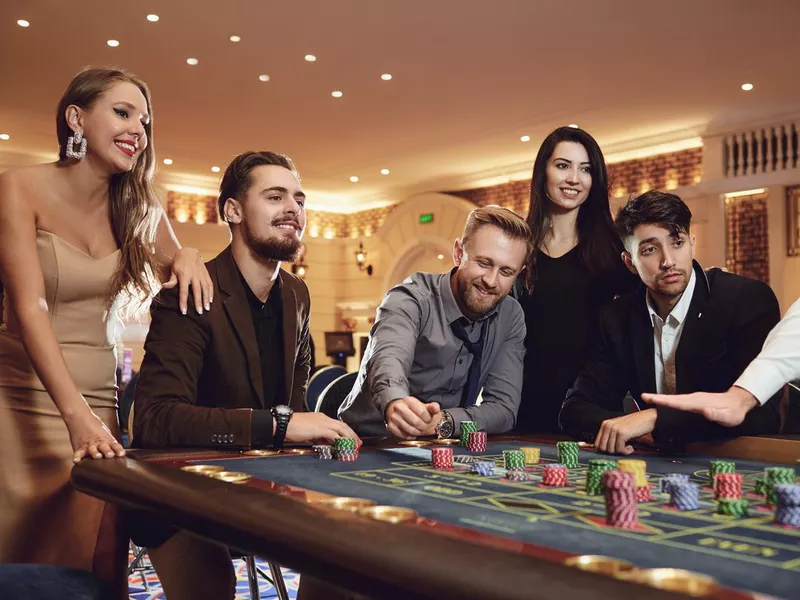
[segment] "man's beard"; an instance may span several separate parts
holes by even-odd
[[[246,220],[243,224],[244,240],[247,246],[257,255],[262,258],[267,260],[292,262],[297,259],[302,247],[301,241],[298,237],[288,238],[284,238],[281,236],[274,236],[263,238],[257,237],[250,228],[249,224]]]
[[[475,315],[482,317],[492,311],[499,302],[503,300],[505,296],[496,295],[487,297],[481,297],[472,282],[460,282],[459,280],[458,285],[462,301],[468,310]]]

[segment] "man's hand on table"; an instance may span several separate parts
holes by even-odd
[[[727,427],[734,427],[742,423],[747,413],[759,404],[757,399],[745,389],[733,386],[725,393],[713,393],[699,392],[682,395],[663,395],[646,393],[642,394],[642,399],[649,403],[695,413],[701,414],[708,420]]]
[[[439,403],[425,403],[412,396],[394,400],[388,404],[385,413],[385,419],[387,428],[391,435],[403,439],[414,438],[423,436],[434,435],[436,426],[441,419],[441,409]]]
[[[305,442],[331,444],[335,439],[341,437],[355,438],[358,446],[362,443],[357,434],[344,422],[333,419],[322,413],[314,412],[295,412],[289,422],[285,438],[286,442],[301,443]]]
[[[635,451],[628,442],[649,435],[654,430],[657,416],[657,412],[654,408],[603,421],[595,440],[595,446],[598,451],[608,453],[629,455]]]

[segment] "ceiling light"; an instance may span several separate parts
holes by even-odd
[[[569,124],[568,127],[572,128],[576,128],[576,129],[580,127],[576,124],[572,123],[573,124]]]
[[[0,140],[6,141],[10,140],[10,135],[6,133],[2,133],[1,135],[0,133]]]
[[[351,176],[350,179],[351,182],[355,183],[359,182],[359,177],[355,176]]]
[[[169,158],[165,158],[163,161],[164,164],[167,165],[171,165],[173,164],[173,160]]]
[[[241,37],[237,35],[233,35],[228,39],[232,42],[237,43],[241,41]]]
[[[385,81],[388,81],[392,79],[392,75],[389,73],[385,73],[381,75],[381,79]]]
[[[148,14],[146,18],[147,18],[147,20],[151,22],[155,22],[159,21],[159,16],[155,14]]]
[[[524,135],[520,137],[520,141],[523,142],[528,142],[531,140],[530,136],[526,135]]]
[[[198,59],[194,58],[187,58],[186,63],[192,66],[198,65],[197,64],[199,63]]]
[[[121,44],[120,43],[118,40],[110,39],[108,40],[107,41],[107,45],[111,47],[117,47]]]
[[[307,54],[304,58],[307,62],[314,62],[317,60],[316,56],[311,54]]]
[[[30,26],[30,22],[26,20],[22,19],[18,20],[17,21],[17,25],[21,27],[26,28]]]
[[[336,90],[331,93],[332,97],[336,98],[340,98],[343,96],[343,92],[338,90]]]
[[[263,75],[259,75],[259,80],[263,82],[266,82],[270,81],[270,76],[266,74],[261,74]]]
[[[221,171],[220,167],[216,166],[212,166],[211,169],[212,172],[217,173]]]
[[[385,169],[381,169],[380,173],[383,175],[389,175],[391,170],[383,168]]]
[[[438,254],[437,257],[437,259],[442,260],[444,259],[444,255],[442,254]]]
[[[743,85],[742,83],[741,89],[744,91],[751,91],[754,87],[755,86],[751,83],[744,83]]]

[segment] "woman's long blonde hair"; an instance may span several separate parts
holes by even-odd
[[[108,68],[86,68],[74,77],[58,104],[56,120],[60,162],[66,161],[66,141],[73,133],[66,120],[66,110],[71,104],[87,110],[116,82],[127,82],[136,85],[145,98],[150,119],[145,126],[148,142],[147,146],[136,161],[131,171],[112,175],[109,181],[109,217],[116,242],[120,250],[120,255],[110,288],[110,302],[122,295],[128,308],[144,303],[156,293],[158,284],[156,277],[157,267],[154,253],[157,229],[161,213],[152,182],[155,168],[153,129],[153,116],[150,93],[146,84],[136,77],[121,70]]]

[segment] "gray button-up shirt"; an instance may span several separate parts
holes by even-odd
[[[523,311],[515,299],[506,296],[485,318],[473,323],[466,320],[457,304],[450,285],[451,272],[441,274],[416,273],[388,292],[378,309],[356,383],[337,414],[362,436],[388,434],[384,419],[385,409],[391,401],[411,395],[424,402],[437,402],[452,414],[458,434],[460,421],[475,420],[480,428],[493,435],[511,430],[515,423],[521,396],[524,343],[526,329]],[[465,328],[472,342],[479,340],[483,319],[490,320],[483,350],[479,387],[483,388],[481,405],[460,408],[463,390],[467,382],[472,355],[451,330],[450,323],[460,319],[466,323]]]

